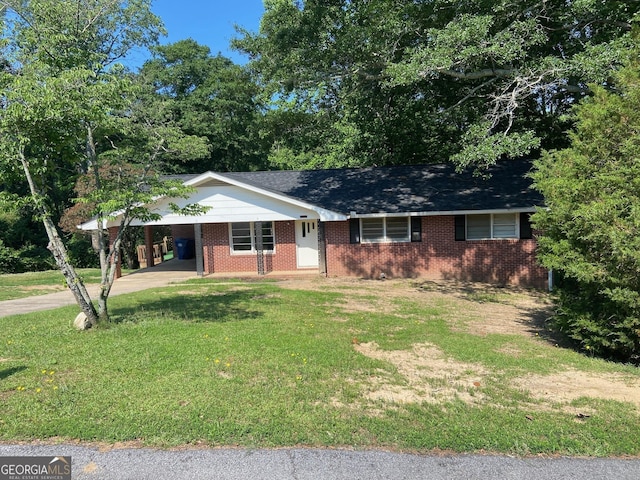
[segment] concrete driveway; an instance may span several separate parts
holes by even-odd
[[[153,267],[139,270],[117,279],[114,284],[110,296],[112,296],[144,290],[151,288],[162,287],[188,279],[197,277],[196,273],[195,260],[183,260],[173,259]],[[46,310],[76,304],[75,300],[69,289],[60,292],[0,302],[0,317]],[[99,286],[91,284],[88,288],[89,293],[94,299],[97,295]]]

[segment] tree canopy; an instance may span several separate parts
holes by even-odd
[[[640,37],[635,36],[636,47],[631,52],[626,66],[615,77],[612,92],[593,84],[593,96],[585,99],[575,110],[577,122],[575,130],[570,133],[570,148],[546,153],[537,163],[534,178],[536,187],[544,194],[547,207],[533,216],[536,227],[542,231],[539,240],[539,256],[543,264],[556,272],[559,307],[558,323],[562,330],[578,341],[585,350],[637,362],[640,358],[640,240]]]
[[[271,160],[284,166],[307,167],[408,163],[455,160],[459,165],[489,165],[502,156],[517,157],[545,148],[565,147],[566,116],[571,106],[588,92],[590,83],[605,84],[628,44],[631,18],[640,6],[635,0],[606,2],[595,0],[547,1],[355,0],[268,0],[258,33],[243,32],[244,36],[233,44],[251,56],[250,66],[257,75],[273,105],[268,117],[274,127]]]
[[[159,195],[184,193],[181,183],[163,183],[154,167],[158,157],[171,150],[171,142],[182,140],[183,134],[167,117],[142,115],[138,100],[140,88],[119,63],[133,47],[147,47],[156,43],[163,30],[161,22],[150,10],[150,0],[15,0],[0,2],[5,18],[2,57],[6,60],[0,81],[2,88],[2,109],[0,117],[0,166],[3,176],[21,175],[28,185],[29,197],[46,231],[50,250],[90,325],[108,317],[107,300],[114,278],[122,237],[133,218],[149,219],[153,214],[141,206]],[[84,195],[78,200],[89,205],[99,224],[115,212],[123,213],[116,238],[109,242],[102,230],[98,235],[102,276],[97,312],[71,261],[67,249],[54,222],[54,210],[60,206],[51,192],[61,176],[73,184],[78,177],[86,177]],[[202,144],[195,137],[179,145],[186,156],[185,144],[194,148]]]
[[[153,48],[153,58],[144,64],[139,73],[140,81],[148,85],[153,93],[143,98],[141,102],[153,105],[161,101],[184,133],[207,138],[211,148],[198,158],[187,158],[183,155],[177,155],[163,163],[165,171],[197,173],[208,170],[221,171],[255,170],[266,165],[266,150],[259,134],[263,108],[259,100],[259,88],[245,69],[222,56],[212,56],[209,48],[189,39]]]

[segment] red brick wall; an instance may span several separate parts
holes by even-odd
[[[256,254],[232,254],[230,247],[229,228],[228,224],[206,224],[202,226],[204,257],[204,270],[205,274],[228,272],[257,273],[257,261]],[[264,259],[265,272],[290,271],[297,269],[294,221],[285,221],[283,222],[275,222],[274,228],[275,242],[275,250],[274,254],[264,253]]]
[[[172,231],[172,236],[174,240],[178,238],[194,239],[195,236],[194,231],[194,225],[174,225],[171,227]]]
[[[406,243],[350,244],[349,222],[327,222],[326,227],[327,274],[331,276],[354,276],[377,279],[383,272],[389,277],[418,277],[467,281],[479,281],[503,284],[511,284],[544,288],[547,280],[547,271],[536,264],[535,257],[536,240],[513,240],[454,241],[454,216],[433,216],[422,218],[422,242]]]

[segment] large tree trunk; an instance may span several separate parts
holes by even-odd
[[[41,215],[44,226],[49,239],[48,249],[52,252],[57,265],[64,277],[67,284],[74,296],[77,303],[86,316],[90,326],[94,326],[98,321],[98,315],[91,301],[91,299],[82,280],[77,274],[74,268],[69,262],[69,257],[65,246],[51,218],[50,212],[46,205],[41,199],[30,171],[29,164],[24,155],[24,152],[20,152],[20,159],[30,190],[32,196]]]
[[[109,318],[107,301],[118,272],[120,261],[120,253],[124,237],[129,227],[130,220],[129,213],[125,211],[120,225],[113,239],[103,231],[100,231],[99,240],[101,271],[101,284],[98,299],[98,316],[100,320],[108,320]]]
[[[52,253],[60,270],[64,277],[68,286],[73,294],[76,302],[84,313],[90,326],[95,326],[98,321],[98,315],[93,305],[89,294],[82,280],[77,274],[74,268],[68,261],[68,254],[66,248],[59,236],[54,224],[49,217],[43,217],[43,221],[50,241],[48,247]]]

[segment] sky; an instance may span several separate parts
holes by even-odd
[[[200,44],[210,47],[212,55],[222,54],[237,63],[245,63],[247,58],[229,49],[230,40],[236,35],[234,25],[236,24],[252,32],[258,32],[260,20],[264,12],[263,0],[152,0],[152,11],[161,18],[169,35],[160,40],[161,44],[173,43],[180,40],[191,38]],[[148,58],[148,54],[140,51],[131,54],[127,60],[133,68],[138,67]]]

